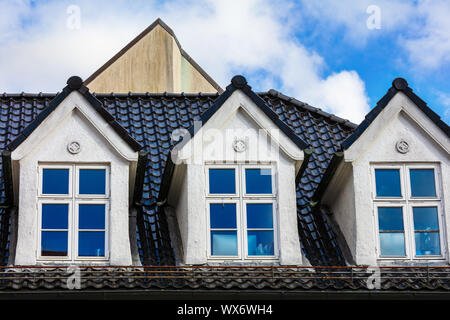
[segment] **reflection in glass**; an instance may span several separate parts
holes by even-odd
[[[210,205],[210,228],[236,228],[236,203],[214,203]]]
[[[436,197],[436,192],[434,176],[434,169],[410,169],[410,173],[411,193],[412,197]]]
[[[105,248],[105,232],[101,231],[79,231],[78,252],[78,256],[104,256]]]
[[[274,240],[273,231],[248,231],[247,239],[248,241],[248,255],[274,255]]]
[[[440,244],[439,227],[438,214],[437,207],[413,207],[413,215],[414,221],[415,237],[416,255],[441,255]]]
[[[271,203],[247,203],[247,228],[273,228],[273,209]]]
[[[42,229],[68,229],[68,204],[53,204],[44,203],[42,206]]]
[[[402,207],[378,207],[379,231],[404,231],[403,222]]]
[[[79,229],[105,229],[105,204],[79,204]]]
[[[212,255],[221,256],[238,256],[237,243],[237,235],[236,231],[211,231],[211,249]]]
[[[43,194],[69,194],[69,169],[43,169],[43,173],[42,180],[43,178],[42,191]]]
[[[99,194],[103,195],[106,191],[106,169],[79,169],[79,194]]]
[[[379,197],[401,197],[400,177],[400,173],[398,169],[375,169],[376,189],[376,195]]]
[[[381,256],[406,256],[405,247],[405,241],[403,231],[398,233],[380,233],[380,240]]]
[[[272,194],[272,182],[271,169],[245,169],[245,176],[246,194]]]
[[[209,169],[209,192],[212,194],[236,194],[235,177],[235,169]]]
[[[440,248],[440,241],[439,232],[415,232],[415,237],[416,255],[441,255]]]
[[[68,235],[67,231],[42,231],[41,236],[41,256],[67,256],[68,250]]]

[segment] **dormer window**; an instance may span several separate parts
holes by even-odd
[[[373,166],[375,193],[374,201],[379,242],[379,258],[384,259],[437,259],[442,258],[445,250],[442,231],[443,221],[443,212],[439,189],[438,166],[432,165],[377,165]]]
[[[273,167],[269,165],[221,165],[207,166],[207,196],[209,259],[231,259],[235,260],[264,259],[275,259],[277,255],[276,226],[276,198]]]
[[[40,223],[40,229],[38,233],[38,259],[43,260],[106,260],[108,256],[108,227],[109,205],[110,198],[109,193],[109,167],[100,165],[76,165],[39,165],[39,187],[38,208]]]

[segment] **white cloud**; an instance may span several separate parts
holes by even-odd
[[[81,10],[81,30],[71,30],[66,27],[68,1],[38,3],[32,9],[30,2],[20,2],[18,7],[8,6],[10,21],[6,24],[0,24],[0,34],[8,33],[8,37],[0,38],[0,91],[56,91],[61,89],[69,75],[77,74],[86,78],[154,20],[159,16],[173,29],[184,48],[209,74],[223,86],[227,86],[233,74],[244,73],[251,75],[249,82],[255,90],[268,90],[267,85],[279,83],[280,90],[301,100],[358,123],[369,110],[364,83],[354,70],[340,70],[328,76],[324,72],[328,66],[319,53],[312,52],[295,38],[293,26],[297,24],[295,2],[287,0],[274,2],[266,0],[230,1],[222,0],[185,1],[175,0],[162,4],[155,2],[131,2],[125,1],[114,2],[85,0],[77,2]],[[23,26],[22,21],[33,21],[28,25]]]
[[[334,30],[341,27],[343,39],[357,47],[364,47],[368,42],[377,37],[394,37],[397,43],[405,52],[410,62],[417,66],[416,71],[430,72],[450,63],[450,2],[446,0],[421,0],[415,1],[393,0],[327,0],[315,1],[301,0],[304,17],[316,18],[317,26],[321,25],[321,30]],[[380,9],[381,29],[370,29],[366,27],[366,22],[370,15],[366,10],[373,5]]]

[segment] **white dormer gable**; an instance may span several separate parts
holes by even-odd
[[[246,92],[236,89],[204,124],[194,124],[194,134],[184,145],[176,146],[172,158],[176,164],[167,200],[167,214],[171,218],[172,239],[179,262],[187,264],[210,264],[231,263],[257,264],[261,263],[292,265],[301,264],[302,258],[297,226],[296,177],[303,162],[304,154],[302,149],[284,132],[277,125]],[[270,191],[264,194],[250,194],[248,186],[247,174],[252,170],[271,173],[267,179]],[[230,186],[233,192],[221,194],[212,190],[212,184],[222,184],[214,181],[213,171],[230,172],[233,177]],[[259,205],[266,210],[266,222],[256,222],[251,227],[250,211],[255,209]],[[229,215],[229,222],[215,222],[216,213],[212,209],[218,207],[229,211],[219,214]],[[256,210],[254,215],[261,215],[265,213]]]
[[[426,106],[421,108],[411,100],[414,94],[405,86],[395,94],[361,134],[343,153],[343,159],[336,171],[322,199],[322,204],[327,205],[333,213],[333,218],[341,230],[348,244],[354,261],[361,265],[440,263],[449,261],[448,252],[450,241],[448,234],[449,227],[450,197],[450,140],[445,131],[425,113]],[[427,173],[427,180],[416,180],[414,175]],[[430,193],[414,194],[417,188],[428,189]],[[417,221],[419,215],[427,216],[421,227]],[[397,190],[380,191],[385,185]],[[381,174],[392,174],[392,179]]]
[[[97,264],[132,265],[129,232],[129,209],[134,183],[138,154],[111,126],[79,91],[73,90],[64,99],[11,153],[15,202],[18,206],[17,231],[13,233],[13,246],[16,242],[14,265],[57,264]],[[45,192],[44,171],[55,169],[66,171],[65,179],[69,182],[68,190],[54,195]],[[102,191],[82,191],[90,181],[83,183],[84,174],[95,172],[101,174],[100,183]],[[56,222],[43,222],[51,218],[51,212],[46,214],[43,206],[64,205],[63,220]],[[96,221],[84,221],[86,215],[81,212],[91,210],[101,210],[94,214],[104,217]],[[43,250],[45,240],[49,242],[49,249]],[[94,248],[96,241],[98,245]]]

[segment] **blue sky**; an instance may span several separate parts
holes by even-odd
[[[76,74],[86,78],[157,18],[162,18],[174,31],[183,47],[222,87],[226,86],[234,74],[244,74],[255,91],[266,91],[273,88],[310,104],[358,123],[386,92],[393,79],[400,76],[406,78],[414,91],[449,124],[450,117],[450,1],[438,0],[405,1],[399,0],[280,0],[276,1],[258,0],[231,1],[227,0],[110,1],[66,0],[53,1],[0,0],[0,92],[55,92],[61,90],[69,76]]]

